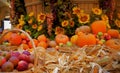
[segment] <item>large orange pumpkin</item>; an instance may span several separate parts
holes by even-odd
[[[107,27],[105,21],[99,20],[98,21],[94,21],[91,25],[92,32],[95,34],[99,33],[97,32],[103,32],[104,34],[107,30]]]
[[[69,40],[69,37],[66,35],[62,34],[58,34],[57,36],[56,34],[55,40],[57,44],[64,43],[62,44],[66,44]]]
[[[95,45],[96,43],[96,39],[94,35],[92,34],[81,34],[83,35],[79,35],[77,40],[76,43],[78,46],[82,47],[86,45]]]
[[[21,44],[22,43],[22,39],[20,35],[16,33],[12,33],[10,37],[9,41],[12,45],[16,45],[16,46]]]

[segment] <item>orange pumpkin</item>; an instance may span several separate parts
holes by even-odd
[[[47,49],[48,45],[47,42],[43,41],[42,41],[38,43],[38,46],[42,47],[46,49]]]
[[[115,29],[109,29],[107,32],[110,36],[114,38],[118,38],[119,36],[119,31]]]
[[[57,36],[56,34],[55,40],[57,44],[64,43],[62,44],[66,44],[69,40],[69,37],[66,35],[62,34],[58,34]]]
[[[105,45],[111,48],[116,50],[120,50],[120,40],[118,39],[111,39],[107,41],[106,41]]]
[[[20,35],[17,33],[12,33],[10,37],[9,41],[11,44],[12,45],[16,45],[17,46],[21,44],[22,43],[22,39]]]
[[[107,27],[105,21],[99,20],[98,21],[94,21],[91,25],[92,32],[95,34],[97,34],[99,32],[105,33],[107,29]]]
[[[85,46],[86,45],[95,45],[96,43],[96,39],[94,35],[92,34],[83,34],[79,36],[78,37],[76,44],[81,47]]]
[[[47,39],[45,35],[43,34],[44,35],[39,35],[37,39],[39,42],[42,41],[48,42],[47,41]]]

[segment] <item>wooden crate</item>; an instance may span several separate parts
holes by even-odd
[[[72,0],[72,2],[76,4],[87,13],[90,13],[92,8],[96,7],[100,7],[99,6],[98,0]]]
[[[43,4],[41,0],[23,0],[25,1],[25,5],[27,12],[27,13],[34,12],[34,13],[36,17],[38,13],[43,12],[44,12]]]

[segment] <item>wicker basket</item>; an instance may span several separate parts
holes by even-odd
[[[9,30],[0,36],[0,49],[3,47],[6,47],[7,49],[7,51],[13,50],[12,51],[16,50],[16,47],[18,46],[9,46],[1,45],[1,44],[3,41],[2,37],[3,38],[8,32],[20,32],[25,34],[29,39],[32,43],[33,48],[34,50],[33,49],[34,53],[34,64],[33,68],[31,68],[25,71],[22,71],[18,72],[20,71],[16,72],[1,72],[4,73],[36,73],[36,69],[35,71],[37,64],[37,59],[36,55],[37,57],[36,52],[36,48],[32,39],[29,35],[29,34],[22,30],[18,29],[11,29],[13,30]],[[11,50],[11,48],[12,48],[12,49]]]

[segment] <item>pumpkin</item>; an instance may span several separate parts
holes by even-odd
[[[62,34],[58,34],[57,36],[56,34],[55,40],[57,44],[64,43],[62,44],[66,44],[69,40],[69,37],[66,35]]]
[[[79,33],[77,32],[89,33],[91,32],[91,28],[89,26],[85,25],[79,27],[75,30],[75,34]]]
[[[43,41],[42,41],[38,43],[38,48],[39,46],[45,48],[46,50],[48,46],[47,42]]]
[[[17,33],[12,33],[10,37],[9,41],[11,44],[12,45],[16,45],[17,46],[21,44],[22,43],[22,39],[20,35]]]
[[[120,40],[118,39],[109,39],[111,40],[107,40],[105,43],[105,45],[111,48],[116,50],[120,50]]]
[[[96,43],[96,39],[94,35],[89,33],[90,34],[85,34],[79,35],[76,43],[78,46],[82,47],[86,45],[95,45]]]
[[[40,34],[37,38],[37,40],[40,41],[38,42],[43,41],[47,42],[47,39],[45,35],[43,33],[41,36]]]
[[[109,29],[107,32],[110,36],[114,38],[118,38],[119,36],[119,31],[115,29]]]
[[[107,27],[105,21],[101,20],[97,20],[99,21],[94,21],[91,25],[91,27],[92,33],[97,34],[98,34],[98,32],[106,33],[107,29]]]

